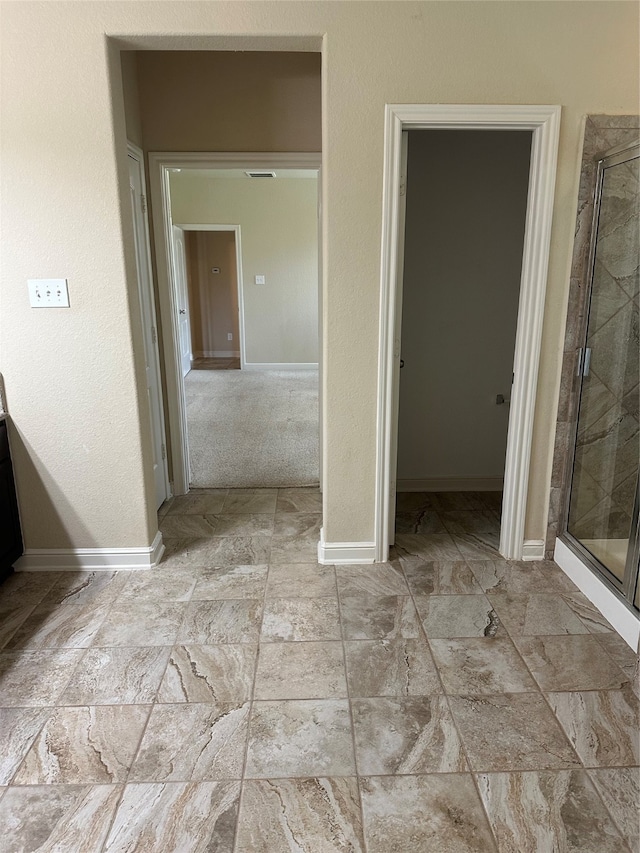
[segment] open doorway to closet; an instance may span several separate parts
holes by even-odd
[[[498,556],[502,499],[531,154],[532,131],[488,130],[418,129],[407,131],[407,163],[398,436],[396,543],[415,550],[422,536],[445,559],[490,559]]]

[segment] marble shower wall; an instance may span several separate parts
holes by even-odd
[[[592,367],[585,384],[581,420],[578,431],[573,503],[571,507],[572,533],[583,538],[622,538],[628,534],[638,462],[638,352],[638,163],[611,168],[603,196],[588,345],[592,348]],[[573,458],[572,442],[578,415],[580,383],[576,375],[578,351],[584,340],[588,312],[589,256],[597,162],[614,148],[638,140],[639,116],[587,116],[586,122],[565,340],[552,477],[546,551],[551,558],[566,506]]]

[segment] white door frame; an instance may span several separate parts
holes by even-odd
[[[232,232],[235,236],[235,246],[237,278],[237,289],[239,313],[239,335],[238,348],[240,352],[240,357],[241,369],[244,369],[246,360],[245,347],[244,306],[242,262],[241,241],[241,229],[239,224],[194,224],[174,223],[174,226],[181,228],[184,231],[199,231]]]
[[[511,397],[505,471],[503,506],[499,551],[506,559],[523,559],[524,529],[544,305],[549,255],[561,107],[554,105],[386,105],[385,114],[381,283],[377,428],[375,536],[375,561],[388,560],[390,514],[394,505],[390,493],[395,493],[393,449],[398,418],[392,415],[400,342],[394,333],[398,314],[401,310],[401,289],[397,283],[398,254],[403,250],[400,231],[401,163],[402,131],[411,129],[500,130],[532,130],[532,144],[519,305],[514,360],[514,380]]]
[[[180,366],[176,305],[171,262],[171,230],[172,224],[169,175],[173,169],[276,169],[317,169],[320,177],[321,153],[149,152],[149,160],[159,305],[162,325],[170,441],[173,475],[173,490],[175,495],[186,494],[189,489],[188,436],[184,384]],[[320,341],[319,365],[322,372],[322,342]],[[320,445],[320,471],[322,471],[322,445]],[[323,250],[320,242],[319,256]],[[320,279],[317,286],[323,287]],[[321,185],[318,180],[318,193]]]
[[[155,407],[150,400],[150,414],[155,456],[159,460],[160,470],[160,492],[156,480],[156,496],[164,501],[171,496],[166,447],[167,440],[165,426],[163,392],[158,343],[157,324],[152,272],[151,251],[146,194],[146,182],[143,150],[133,143],[127,140],[127,154],[137,165],[142,192],[139,204],[134,207],[133,222],[136,251],[138,290],[140,302],[143,335],[147,370],[151,371],[157,395]],[[155,447],[158,436],[161,447]]]

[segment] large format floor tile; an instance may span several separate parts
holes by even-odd
[[[325,566],[316,562],[323,500],[318,489],[203,489],[167,502],[158,513],[167,553],[153,571],[22,573],[0,584],[0,849],[102,853],[566,853],[634,853],[638,848],[638,803],[640,780],[638,658],[554,563],[506,561],[497,554],[501,506],[499,492],[398,494],[397,541],[386,564]]]

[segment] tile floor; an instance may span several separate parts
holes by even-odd
[[[202,491],[173,501],[160,515],[168,553],[153,572],[16,574],[0,587],[0,842],[2,852],[175,851],[179,853],[332,853],[627,853],[638,850],[639,755],[636,660],[631,651],[553,563],[506,563],[494,551],[499,521],[499,495],[399,495],[397,545],[387,565],[321,567],[315,562],[321,499],[314,489]]]

